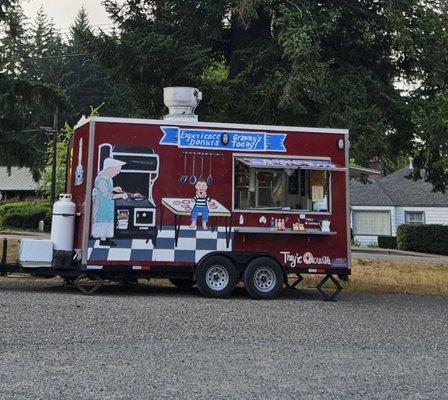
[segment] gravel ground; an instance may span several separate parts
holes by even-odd
[[[314,292],[285,292],[279,299],[272,301],[256,301],[248,299],[239,289],[231,300],[202,299],[195,290],[186,294],[169,287],[107,287],[92,297],[81,296],[73,288],[63,288],[60,283],[9,279],[0,282],[0,399],[212,399],[343,399],[358,398],[423,399],[448,398],[448,297],[404,295],[379,295],[341,294],[338,303],[326,303]]]

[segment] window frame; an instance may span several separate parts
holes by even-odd
[[[328,172],[328,211],[324,212],[321,212],[309,210],[272,210],[264,208],[255,209],[235,208],[235,166],[236,158],[241,157],[266,158],[302,159],[319,160],[331,161],[330,157],[307,156],[293,155],[295,156],[287,155],[274,155],[258,154],[234,153],[232,155],[232,212],[247,213],[255,213],[284,214],[297,214],[329,216],[333,215],[332,202],[332,170],[318,169],[308,169],[313,170]],[[271,168],[274,169],[284,169],[282,168]]]
[[[371,237],[380,236],[392,236],[392,215],[391,210],[380,210],[358,209],[352,209],[352,223],[353,235],[356,236],[373,236]],[[379,213],[387,213],[389,217],[389,233],[387,234],[378,233],[374,234],[370,233],[359,233],[355,231],[356,222],[355,224],[356,217],[356,213],[358,212]]]
[[[404,221],[406,225],[425,225],[426,223],[426,215],[424,210],[404,210]],[[422,216],[422,222],[414,223],[416,222],[408,222],[408,220],[407,219],[409,214],[421,214]]]

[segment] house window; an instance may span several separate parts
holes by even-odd
[[[368,211],[355,210],[353,213],[353,231],[355,235],[371,235],[375,236],[380,235],[391,235],[391,217],[389,211]]]
[[[255,209],[286,211],[298,211],[329,212],[329,190],[330,172],[326,170],[319,170],[296,168],[286,168],[252,167],[235,158],[234,165],[234,208],[242,210]]]
[[[423,211],[405,211],[405,223],[408,224],[424,224],[425,222],[425,215]]]

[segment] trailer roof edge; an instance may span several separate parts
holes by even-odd
[[[162,125],[165,123],[166,125],[187,126],[193,126],[213,128],[245,129],[260,129],[277,131],[280,130],[291,132],[320,133],[341,134],[348,135],[349,131],[348,129],[312,127],[290,126],[249,124],[237,123],[202,122],[182,121],[167,121],[156,119],[125,118],[117,117],[100,117],[96,116],[87,118],[77,123],[74,127],[74,129],[80,128],[92,121],[99,122],[122,123],[144,124],[153,125]]]
[[[325,128],[311,127],[287,126],[265,125],[234,123],[201,122],[183,121],[168,121],[153,119],[123,118],[117,117],[101,117],[95,116],[80,120],[74,127],[74,129],[78,129],[91,121],[99,122],[143,124],[154,125],[160,125],[193,126],[212,128],[244,129],[257,129],[277,131],[280,130],[290,132],[323,133],[336,134],[341,134],[348,135],[349,131],[348,129]]]

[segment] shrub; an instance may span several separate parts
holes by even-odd
[[[448,255],[448,226],[444,225],[400,225],[397,230],[397,245],[398,249],[419,252],[435,254]]]
[[[378,247],[388,249],[397,249],[397,238],[392,236],[378,236]]]
[[[37,229],[40,220],[44,220],[46,230],[50,230],[51,223],[52,207],[48,201],[24,201],[22,202],[13,202],[0,205],[0,228],[5,229],[5,228],[14,229]]]

